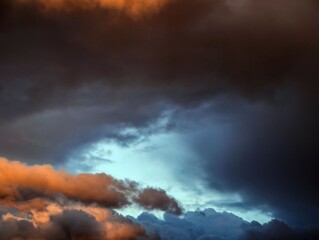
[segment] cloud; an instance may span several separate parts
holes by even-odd
[[[206,209],[203,211],[199,211],[187,212],[183,217],[179,217],[168,214],[165,214],[163,221],[150,214],[144,213],[134,220],[145,228],[149,235],[162,240],[180,239],[189,240],[193,239],[202,240],[247,240],[252,239],[256,240],[285,239],[294,239],[298,240],[309,239],[310,236],[315,239],[319,236],[317,228],[299,229],[291,227],[284,223],[278,220],[273,220],[262,225],[255,221],[250,223],[237,216],[227,212],[217,212],[212,209]]]
[[[257,222],[253,222],[249,224],[245,224],[241,227],[245,230],[244,234],[239,237],[239,240],[247,240],[254,239],[258,240],[265,239],[293,239],[298,240],[309,239],[313,239],[318,238],[319,235],[318,228],[295,229],[282,222],[278,220],[273,220],[263,225],[262,225]]]
[[[112,177],[105,174],[85,174],[71,175],[64,171],[56,171],[49,165],[45,165],[27,166],[19,162],[11,162],[1,157],[0,162],[1,171],[0,174],[1,204],[10,206],[22,210],[26,210],[30,207],[40,209],[45,207],[45,203],[41,199],[52,201],[59,202],[60,195],[68,200],[77,201],[86,204],[90,204],[95,203],[108,208],[120,208],[133,202],[138,203],[139,205],[148,209],[158,209],[172,212],[180,214],[181,212],[178,203],[172,198],[166,195],[165,190],[155,189],[140,189],[137,183],[133,182],[116,180]],[[146,193],[148,197],[146,202],[141,200]],[[153,193],[156,197],[151,197]],[[176,208],[172,210],[172,205]]]
[[[182,210],[175,200],[167,196],[165,191],[163,190],[159,190],[152,188],[147,188],[142,191],[135,199],[136,202],[143,206],[147,209],[160,209],[168,212],[171,213],[179,215],[182,213]]]
[[[95,0],[91,1],[79,0],[48,0],[50,1],[40,0],[33,1],[27,0],[15,0],[15,3],[20,4],[25,7],[29,4],[36,4],[40,7],[47,11],[51,10],[55,10],[59,11],[63,10],[66,11],[70,11],[76,9],[91,9],[100,8],[111,9],[124,10],[133,16],[137,17],[139,14],[146,13],[150,11],[153,11],[161,7],[165,2],[165,0],[147,0],[139,1],[135,0],[131,1],[125,0]]]
[[[222,191],[239,193],[248,207],[267,205],[277,217],[296,223],[318,223],[318,218],[317,163],[318,153],[315,142],[318,137],[318,64],[317,57],[319,53],[318,14],[318,3],[313,0],[268,0],[254,1],[170,0],[154,10],[149,1],[132,1],[136,3],[143,2],[135,8],[144,13],[144,5],[151,14],[141,14],[138,18],[132,17],[132,5],[126,5],[129,1],[108,1],[86,5],[86,1],[61,1],[58,8],[43,9],[43,1],[21,2],[6,0],[0,2],[0,134],[0,155],[33,163],[46,162],[57,165],[65,162],[69,153],[101,139],[115,139],[120,142],[129,143],[140,137],[120,134],[125,127],[134,127],[141,130],[156,122],[167,110],[177,109],[176,118],[168,127],[180,130],[188,111],[192,112],[221,98],[223,102],[212,108],[190,117],[203,130],[190,137],[191,149],[199,154],[198,165],[204,167],[203,175],[212,188]],[[7,188],[4,193],[8,196],[26,198],[43,194],[39,189],[13,189]],[[109,191],[115,199],[100,200],[106,205],[126,204],[126,199],[118,192]],[[162,203],[148,203],[148,197],[142,197],[147,207],[154,205],[160,208]],[[114,180],[103,175],[92,179],[102,178],[102,182]],[[78,196],[65,190],[64,194],[71,198]],[[114,181],[126,190],[130,186]],[[86,197],[82,196],[80,201],[92,201]],[[82,176],[76,179],[92,178]],[[70,10],[65,11],[66,4]]]
[[[319,179],[316,170],[318,166],[317,158],[318,154],[316,140],[319,135],[317,124],[319,117],[315,102],[308,101],[289,90],[281,90],[272,102],[264,101],[252,102],[236,98],[231,100],[223,98],[212,103],[205,109],[199,109],[180,116],[181,120],[176,120],[176,124],[182,123],[182,128],[190,129],[187,137],[188,145],[197,155],[197,159],[194,163],[201,167],[203,179],[214,189],[228,193],[236,193],[242,198],[232,205],[226,204],[223,207],[242,209],[261,209],[272,213],[274,217],[296,224],[318,224],[318,194],[316,190],[316,183]],[[201,119],[198,123],[195,119]]]
[[[46,237],[48,239],[62,239],[81,238],[86,239],[91,238],[102,239],[102,229],[100,229],[97,221],[91,216],[82,211],[74,211],[68,210],[58,215],[53,215],[50,220],[51,220],[51,226],[49,226],[47,231],[48,233]]]
[[[96,7],[86,9],[76,8],[72,11],[51,11],[44,13],[38,6],[38,1],[30,2],[26,5],[11,1],[2,1],[1,36],[1,83],[0,92],[1,120],[0,129],[4,136],[1,141],[2,155],[27,161],[63,161],[71,149],[78,148],[97,140],[114,136],[113,132],[124,126],[144,127],[154,121],[173,104],[189,108],[195,106],[222,93],[240,94],[250,98],[259,98],[275,91],[279,85],[290,85],[315,96],[317,69],[315,58],[319,48],[318,43],[316,2],[309,0],[300,2],[296,0],[264,1],[210,1],[172,0],[163,5],[158,12],[135,20],[115,9],[104,8],[98,3]],[[127,1],[105,1],[116,4],[120,3],[125,5]],[[73,1],[58,1],[73,6]],[[61,128],[64,124],[69,127]]]
[[[179,217],[168,213],[164,213],[164,219],[161,220],[149,213],[145,212],[135,219],[132,217],[124,217],[109,209],[93,205],[85,205],[73,202],[62,205],[54,203],[49,203],[45,209],[38,210],[34,209],[29,214],[17,211],[11,208],[4,209],[0,208],[0,239],[4,240],[17,238],[49,240],[52,239],[77,239],[112,240],[141,239],[153,239],[170,240],[174,239],[193,240],[244,240],[257,239],[255,240],[292,239],[300,240],[307,239],[315,239],[319,237],[319,232],[318,228],[294,228],[278,220],[273,220],[262,225],[255,221],[250,223],[237,216],[227,212],[217,212],[212,209],[207,209],[200,211],[186,212],[185,215]]]
[[[26,239],[38,239],[53,240],[57,239],[66,240],[75,239],[110,240],[137,239],[146,239],[147,236],[143,228],[129,220],[108,210],[95,207],[86,207],[79,205],[69,206],[69,209],[58,206],[54,206],[50,205],[48,209],[40,212],[35,212],[31,215],[23,216],[18,217],[12,214],[5,215],[0,222],[0,239],[5,240],[21,238]],[[36,214],[47,214],[48,218],[39,222],[37,221]],[[107,212],[107,217],[103,218],[98,218],[99,212]],[[50,212],[50,207],[56,208],[57,212]]]
[[[78,239],[107,240],[142,239],[149,239],[143,227],[129,219],[122,216],[113,211],[114,208],[121,208],[130,204],[135,203],[149,210],[157,209],[176,214],[181,214],[181,208],[174,198],[168,196],[164,190],[151,188],[142,189],[134,182],[116,180],[107,174],[85,174],[71,175],[64,170],[58,171],[53,169],[52,165],[39,165],[29,166],[17,161],[10,161],[1,157],[0,165],[0,240],[21,239],[31,239],[51,240],[59,239],[63,240]]]
[[[165,214],[163,220],[158,219],[151,214],[147,213],[142,214],[135,220],[147,230],[149,235],[157,236],[161,239],[165,240],[166,239],[198,239],[199,237],[212,236],[228,239],[232,239],[242,233],[242,231],[240,227],[244,220],[232,214],[226,213],[227,212],[221,213],[217,212],[212,209],[207,209],[203,211],[188,212],[182,217],[176,217],[170,214]]]

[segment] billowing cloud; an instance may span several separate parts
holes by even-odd
[[[95,203],[108,208],[120,208],[133,202],[137,203],[148,209],[158,209],[174,213],[181,214],[180,208],[177,202],[172,198],[166,195],[165,191],[154,189],[140,189],[137,183],[133,182],[116,180],[112,177],[105,174],[85,174],[71,175],[64,171],[55,171],[51,165],[33,166],[29,167],[19,162],[10,162],[2,157],[0,160],[0,181],[1,205],[6,205],[17,208],[21,210],[27,210],[31,207],[43,208],[45,205],[40,198],[50,201],[59,202],[59,197],[64,197],[68,200],[78,201],[84,204],[90,204]],[[146,202],[141,200],[146,193],[148,197]],[[150,196],[154,193],[154,197]],[[172,206],[176,207],[173,210]]]
[[[151,188],[142,189],[134,182],[116,180],[112,177],[105,174],[84,174],[72,175],[63,170],[57,171],[50,165],[41,165],[29,166],[17,161],[11,162],[1,157],[0,162],[0,240],[22,239],[61,240],[81,239],[108,240],[147,239],[146,231],[138,224],[116,213],[111,209],[120,208],[135,203],[149,210],[156,209],[166,211],[175,214],[181,214],[181,209],[176,200],[168,196],[164,190]]]
[[[319,236],[319,232],[318,228],[299,228],[291,227],[284,223],[278,220],[273,220],[262,225],[254,220],[250,223],[234,215],[227,212],[217,212],[212,209],[206,209],[202,211],[187,212],[183,217],[180,217],[166,213],[162,220],[149,213],[143,213],[138,218],[124,217],[110,210],[94,206],[84,206],[80,204],[72,204],[63,206],[55,204],[49,204],[44,210],[33,210],[31,215],[24,214],[16,212],[12,209],[7,209],[0,214],[0,240],[6,240],[18,238],[27,239],[51,240],[60,239],[66,240],[77,239],[108,240],[149,239],[153,239],[170,240],[174,239],[193,240],[248,240],[252,239],[257,240],[290,239],[300,240],[309,239],[317,239]]]
[[[285,223],[278,220],[273,220],[263,225],[255,221],[249,223],[235,215],[225,212],[217,212],[212,209],[206,209],[202,211],[187,212],[184,217],[178,217],[168,214],[165,215],[163,221],[150,214],[144,213],[134,220],[140,224],[145,228],[149,235],[157,238],[163,240],[181,239],[188,240],[253,240],[290,239],[302,240],[305,239],[315,239],[319,237],[318,228],[294,228],[289,226]]]
[[[187,240],[196,239],[203,236],[213,236],[228,239],[232,239],[238,236],[242,233],[241,226],[244,222],[244,220],[232,214],[226,213],[227,212],[221,213],[217,212],[212,209],[207,209],[204,211],[187,212],[182,218],[176,217],[170,214],[164,214],[164,220],[160,220],[148,213],[144,213],[137,218],[137,222],[141,224],[145,229],[149,231],[149,235],[159,236],[160,239],[183,239]]]
[[[8,213],[2,216],[0,223],[0,240],[19,239],[29,239],[54,240],[59,239],[63,240],[80,239],[105,240],[143,239],[148,239],[145,230],[139,225],[111,211],[95,207],[86,207],[79,205],[78,206],[74,205],[64,209],[60,206],[49,205],[44,211],[33,211],[31,215],[19,215],[15,213]],[[39,220],[36,215],[47,215],[47,218]],[[101,214],[106,216],[101,218]],[[55,212],[51,210],[55,208]]]

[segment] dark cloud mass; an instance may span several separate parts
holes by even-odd
[[[18,217],[10,213],[3,215],[0,224],[0,240],[22,239],[35,240],[33,239],[46,240],[54,240],[58,239],[65,240],[77,239],[100,240],[111,240],[134,239],[147,239],[147,235],[142,227],[123,217],[117,214],[113,214],[112,219],[107,218],[103,219],[100,219],[85,210],[69,209],[55,213],[51,213],[48,217],[48,219],[42,222],[36,222],[34,215],[30,218]]]
[[[199,158],[195,164],[202,168],[202,176],[212,189],[239,194],[243,200],[232,205],[244,208],[264,208],[278,218],[292,224],[319,225],[318,159],[319,115],[318,109],[319,45],[319,5],[317,0],[213,0],[107,1],[64,0],[60,1],[1,0],[0,8],[0,155],[10,159],[17,159],[32,164],[36,163],[63,164],[71,152],[102,139],[112,139],[124,144],[130,144],[148,132],[144,130],[161,118],[167,110],[174,110],[166,130],[188,132],[187,141]],[[84,204],[92,200],[85,194],[80,200],[62,188],[51,188],[43,192],[44,187],[32,188],[39,180],[28,183],[29,175],[22,179],[15,178],[9,181],[15,187],[9,187],[1,182],[0,198],[10,202],[12,207],[25,196],[30,200],[44,197],[52,201],[52,194],[61,193],[72,201],[79,200]],[[243,239],[300,239],[298,231],[279,222],[272,222],[263,226],[245,223],[246,228],[230,227],[244,232]],[[78,216],[90,227],[97,220],[82,212],[69,212],[64,209],[48,220],[44,232],[63,234],[57,239],[72,239],[73,232],[80,240],[87,234],[69,227],[69,220]],[[178,214],[182,211],[175,201],[160,190],[148,188],[131,198],[148,209],[155,208]],[[108,175],[89,177],[98,178],[116,183],[121,191],[116,191],[111,203],[104,203],[101,194],[93,202],[115,207],[126,205],[133,184],[118,182]],[[0,235],[4,239],[23,238],[32,233],[35,226],[26,220],[21,221],[16,218],[1,221],[1,227],[23,235]],[[164,221],[153,219],[154,228],[161,237]],[[194,226],[187,216],[182,220],[171,220],[179,226]],[[226,239],[230,236],[194,235],[202,239]],[[129,134],[122,130],[131,126],[141,131],[140,135]],[[93,228],[90,234],[99,237],[100,229]],[[281,231],[283,235],[271,236],[273,229]],[[66,237],[60,230],[69,229]],[[7,175],[0,170],[0,179]],[[167,237],[162,239],[181,239]]]
[[[226,1],[216,0],[184,1],[176,0],[166,2],[159,12],[144,14],[136,19],[115,9],[97,7],[86,9],[76,5],[67,11],[43,8],[39,1],[7,1],[2,1],[1,36],[1,88],[1,109],[2,155],[30,161],[42,161],[46,159],[52,161],[63,160],[70,150],[98,139],[112,136],[122,125],[145,126],[158,117],[165,107],[162,101],[185,106],[193,106],[224,92],[258,98],[273,92],[277,86],[288,84],[315,97],[316,81],[318,74],[316,57],[318,56],[318,4],[314,1],[283,0],[279,1]]]
[[[262,208],[267,212],[270,208],[275,216],[292,223],[305,224],[318,223],[319,214],[317,185],[318,179],[317,169],[318,165],[318,152],[317,139],[319,135],[317,124],[319,117],[317,109],[313,102],[307,103],[294,95],[281,91],[281,96],[275,97],[274,102],[256,102],[252,103],[228,101],[224,99],[218,101],[207,109],[199,112],[193,112],[184,117],[192,123],[194,118],[203,119],[200,124],[201,128],[192,134],[189,141],[200,157],[206,178],[212,188],[223,191],[236,192],[242,196],[242,202],[233,203],[233,207],[248,209],[254,207]],[[220,104],[224,107],[221,111]]]

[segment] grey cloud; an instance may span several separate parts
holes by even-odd
[[[212,209],[207,209],[202,212],[198,211],[194,212],[187,212],[184,216],[180,218],[169,214],[164,214],[164,220],[160,220],[153,216],[149,214],[145,213],[141,215],[137,218],[137,222],[141,224],[145,229],[149,231],[149,235],[159,234],[160,239],[183,239],[188,240],[195,239],[208,235],[217,237],[222,238],[232,239],[238,235],[242,232],[240,228],[241,224],[244,223],[244,220],[234,215],[225,212],[220,214]]]
[[[78,239],[101,240],[111,240],[116,239],[120,240],[139,239],[147,239],[145,232],[140,226],[125,218],[114,215],[112,219],[108,219],[105,221],[98,221],[90,214],[81,210],[64,210],[63,212],[51,215],[49,221],[35,226],[31,219],[27,219],[11,217],[7,219],[2,219],[0,222],[0,240],[25,239],[29,240],[33,239],[54,240],[58,239],[65,240]]]
[[[86,213],[82,211],[67,210],[61,214],[57,215],[53,215],[50,220],[50,224],[45,231],[44,236],[45,234],[45,239],[51,240],[59,239],[63,240],[76,239],[104,239],[103,234],[104,235],[102,227],[93,217]]]
[[[147,209],[160,209],[166,211],[170,213],[179,215],[182,214],[182,210],[178,203],[177,204],[176,200],[168,196],[164,190],[151,188],[145,188],[135,199],[135,201],[146,208]]]
[[[240,94],[253,99],[267,95],[283,84],[295,86],[301,91],[315,95],[316,79],[318,75],[316,57],[318,52],[317,15],[318,4],[311,0],[301,2],[296,0],[264,1],[255,2],[213,1],[170,0],[158,12],[146,15],[136,19],[115,10],[95,8],[87,10],[75,7],[72,11],[42,11],[40,6],[33,2],[22,6],[13,1],[4,0],[1,4],[2,14],[0,26],[1,69],[0,106],[1,121],[0,128],[3,137],[0,143],[1,153],[6,156],[35,162],[46,161],[64,161],[70,150],[113,135],[104,129],[118,130],[119,126],[128,125],[139,127],[145,127],[159,117],[171,105],[159,106],[164,103],[176,104],[188,108],[193,107],[221,93]]]
[[[150,213],[143,213],[137,219],[130,217],[124,217],[117,214],[113,213],[111,218],[101,221],[99,221],[89,213],[81,210],[70,209],[51,215],[48,222],[35,226],[32,224],[31,219],[24,220],[23,217],[2,219],[0,222],[0,239],[7,240],[14,238],[31,239],[38,237],[41,239],[90,239],[95,240],[110,239],[136,239],[187,240],[270,240],[280,239],[295,240],[317,239],[319,236],[319,228],[311,227],[292,227],[278,220],[272,220],[264,225],[254,221],[250,223],[237,216],[227,212],[217,212],[212,209],[207,209],[200,211],[187,212],[184,216],[179,217],[166,213],[162,221]]]
[[[36,237],[37,233],[34,227],[31,222],[24,220],[18,221],[14,219],[8,219],[10,220],[0,222],[0,239],[3,240],[9,240],[18,238],[25,239],[31,239]]]
[[[319,180],[316,170],[318,166],[317,160],[318,154],[316,140],[319,136],[317,123],[319,118],[316,102],[308,101],[289,90],[281,90],[271,101],[262,100],[253,103],[240,98],[223,98],[213,101],[208,107],[177,116],[176,125],[183,129],[189,129],[187,139],[189,146],[198,156],[196,164],[202,169],[203,179],[208,182],[212,189],[217,189],[223,192],[238,193],[242,198],[242,202],[237,204],[238,208],[246,209],[253,208],[263,209],[271,212],[278,218],[294,224],[313,224],[318,223],[318,191],[316,191],[316,184]]]
[[[287,224],[278,220],[273,220],[263,225],[255,221],[249,223],[234,215],[227,212],[217,212],[212,209],[207,209],[203,211],[188,212],[182,217],[178,217],[167,214],[165,215],[163,221],[150,214],[144,213],[135,220],[144,227],[150,236],[156,236],[160,239],[165,240],[177,239],[202,240],[264,240],[283,239],[292,240],[315,239],[319,237],[317,228],[300,229],[288,226]]]

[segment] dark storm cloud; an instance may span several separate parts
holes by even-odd
[[[74,4],[66,10],[57,8],[45,8],[37,1],[4,1],[0,2],[0,134],[0,155],[32,162],[48,161],[56,164],[64,161],[70,151],[104,138],[113,138],[123,142],[129,142],[139,137],[120,134],[127,125],[143,129],[158,119],[164,111],[178,105],[182,111],[192,110],[204,105],[222,95],[227,97],[215,108],[193,116],[192,121],[206,127],[204,132],[192,137],[193,146],[203,160],[198,164],[206,168],[206,179],[214,189],[241,193],[245,205],[252,206],[266,205],[270,207],[276,216],[297,223],[318,223],[318,193],[315,183],[319,181],[316,173],[318,156],[318,99],[317,95],[319,71],[318,61],[319,49],[319,4],[314,0],[223,1],[219,0],[169,0],[156,11],[145,12],[137,17],[117,9],[98,6],[87,8]],[[172,126],[177,127],[185,120],[177,117]],[[207,120],[203,125],[199,119]],[[213,124],[221,127],[217,131]]]
[[[259,224],[259,223],[254,221],[249,224],[242,224],[242,228],[245,232],[237,239],[242,240],[259,240],[266,239],[264,240],[271,239],[276,240],[283,239],[298,240],[311,239],[315,239],[319,237],[319,229],[315,228],[295,229],[282,222],[278,220],[273,220],[263,225]]]
[[[99,6],[86,8],[81,4],[71,4],[69,10],[45,8],[37,1],[7,1],[2,1],[0,52],[1,94],[0,105],[2,138],[1,143],[1,153],[7,156],[32,161],[63,161],[69,150],[108,136],[124,125],[144,126],[158,118],[165,107],[157,105],[164,100],[190,107],[223,91],[243,94],[247,96],[258,97],[260,92],[272,92],[274,87],[285,83],[295,85],[303,91],[314,90],[314,80],[318,75],[316,58],[318,51],[318,5],[316,1],[247,1],[227,1],[215,0],[185,1],[177,0],[167,1],[156,11],[145,12],[136,18],[117,9]]]
[[[319,115],[316,103],[307,102],[288,91],[282,91],[271,102],[261,101],[252,103],[240,99],[226,100],[217,100],[204,110],[193,111],[181,117],[189,122],[188,129],[192,129],[189,138],[189,143],[198,155],[205,178],[212,188],[227,192],[238,192],[242,198],[242,202],[234,203],[225,206],[246,209],[256,208],[271,212],[277,217],[296,224],[319,224],[319,218],[317,182],[319,181],[317,172],[318,164],[318,150],[317,141],[319,134],[317,125]],[[198,122],[194,124],[195,119],[203,119]]]

